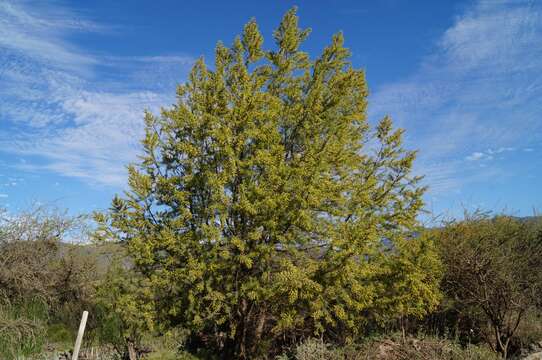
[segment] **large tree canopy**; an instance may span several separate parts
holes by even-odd
[[[310,32],[299,28],[295,9],[287,12],[274,34],[275,50],[263,50],[263,39],[254,20],[249,22],[230,48],[218,43],[212,69],[201,58],[194,66],[187,82],[178,87],[177,103],[157,116],[147,113],[142,160],[129,168],[129,190],[123,198],[115,198],[107,220],[108,234],[126,243],[138,270],[146,280],[145,291],[153,296],[153,315],[162,328],[181,326],[190,330],[192,340],[211,348],[221,349],[225,357],[247,358],[289,339],[320,334],[345,340],[360,330],[369,317],[384,319],[390,314],[420,315],[438,301],[436,262],[431,246],[412,236],[422,204],[419,178],[410,173],[416,153],[402,148],[402,130],[393,130],[390,118],[384,118],[372,129],[366,117],[368,91],[364,71],[352,68],[342,34],[336,34],[320,56],[313,60],[299,48]]]

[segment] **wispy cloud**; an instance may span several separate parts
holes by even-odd
[[[515,152],[517,149],[513,147],[499,147],[501,148],[493,149],[488,149],[485,151],[481,152],[477,150],[464,158],[468,161],[490,160],[494,159],[496,155],[509,152]],[[533,149],[528,149],[531,150]]]
[[[369,114],[374,118],[389,112],[399,125],[407,129],[409,146],[420,149],[420,160],[417,171],[423,172],[438,167],[442,173],[436,181],[430,175],[427,180],[433,192],[448,191],[452,188],[459,189],[472,181],[488,180],[492,171],[501,171],[504,164],[483,167],[465,164],[495,158],[496,154],[523,148],[537,149],[542,141],[542,121],[540,113],[540,100],[542,96],[542,9],[542,3],[537,1],[489,1],[481,0],[474,3],[462,14],[456,18],[452,26],[443,33],[432,53],[425,58],[415,73],[403,81],[383,86],[374,93]]]
[[[118,186],[125,183],[125,165],[135,159],[142,130],[143,109],[155,111],[173,101],[174,87],[193,62],[192,57],[175,55],[167,56],[160,55],[148,57],[128,56],[124,57],[90,54],[67,40],[74,31],[87,33],[107,31],[107,27],[79,17],[65,8],[57,6],[39,6],[18,2],[0,1],[0,124],[0,149],[33,159],[15,166],[28,170],[48,170],[62,175],[81,178],[87,182]]]
[[[465,160],[472,161],[476,161],[484,159],[492,159],[492,156],[481,152],[475,152],[465,158],[467,159]]]
[[[64,41],[63,36],[68,31],[94,31],[101,28],[93,22],[80,20],[72,20],[74,15],[58,7],[46,7],[35,4],[30,5],[19,2],[2,1],[0,5],[0,46],[13,52],[9,55],[13,57],[18,56],[31,59],[52,66],[73,69],[93,63],[97,60],[87,54],[81,53]]]

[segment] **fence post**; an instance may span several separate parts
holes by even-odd
[[[84,333],[88,316],[88,311],[84,311],[82,317],[77,336],[75,344],[73,353],[72,360],[78,360],[78,356]]]

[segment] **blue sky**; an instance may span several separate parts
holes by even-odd
[[[286,10],[297,4],[302,26],[314,30],[303,48],[313,54],[319,53],[336,31],[344,31],[347,46],[352,50],[354,66],[366,69],[371,92],[369,114],[371,122],[389,113],[407,132],[407,146],[421,151],[415,168],[430,188],[426,196],[427,208],[436,214],[459,214],[463,208],[505,209],[520,215],[531,215],[534,209],[542,209],[542,192],[539,179],[542,171],[542,1],[414,1],[404,0],[360,1],[104,1],[22,1],[0,0],[0,206],[16,212],[37,202],[52,205],[78,213],[107,208],[113,194],[123,192],[126,180],[125,164],[136,159],[142,128],[142,113],[145,108],[155,111],[174,102],[175,84],[184,81],[194,59],[202,55],[209,59],[218,39],[228,44],[252,16],[256,18],[269,45],[272,31]]]

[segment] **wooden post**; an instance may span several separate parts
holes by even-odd
[[[80,349],[85,329],[88,316],[88,311],[84,311],[82,317],[75,344],[73,353],[72,360],[78,360],[79,351]]]

